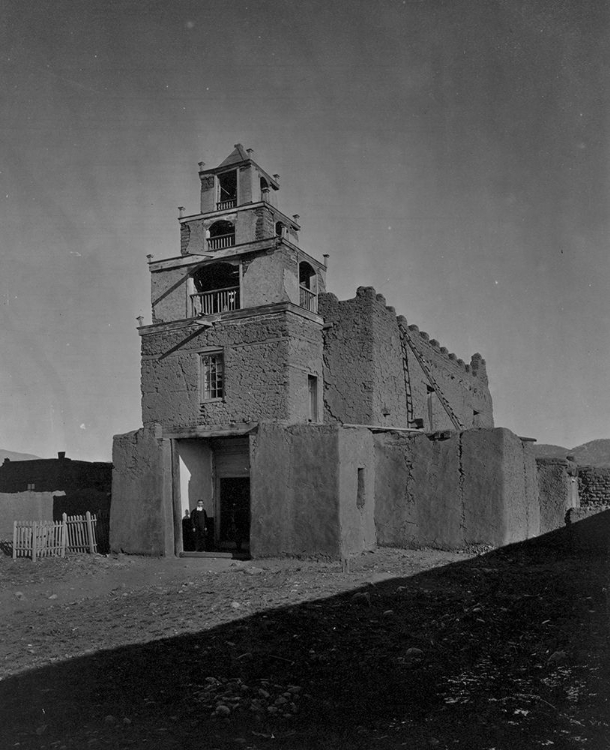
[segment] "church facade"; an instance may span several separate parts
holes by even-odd
[[[338,559],[373,547],[377,544],[450,546],[506,543],[538,533],[535,496],[535,465],[527,445],[507,430],[495,429],[485,361],[478,353],[465,362],[399,315],[371,287],[360,287],[352,299],[341,301],[326,289],[326,258],[314,258],[299,247],[299,216],[288,216],[278,208],[279,174],[270,175],[257,163],[253,152],[238,144],[223,162],[213,169],[200,162],[200,213],[180,217],[180,252],[161,261],[150,257],[152,324],[140,326],[141,354],[142,429],[115,437],[111,545],[115,551],[167,555],[185,552],[181,520],[202,498],[210,523],[210,548],[228,552],[243,542],[253,558],[274,555],[322,555]]]

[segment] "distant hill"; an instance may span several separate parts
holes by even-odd
[[[584,444],[577,447],[573,452],[579,465],[600,466],[610,466],[610,439],[599,439]]]
[[[598,439],[570,449],[559,446],[546,444],[534,444],[534,452],[537,457],[564,458],[568,455],[574,456],[577,464],[583,466],[610,467],[610,439]]]
[[[560,446],[549,444],[534,444],[533,447],[536,457],[551,458],[560,458],[565,459],[566,456],[572,453],[569,449]]]
[[[0,449],[0,464],[5,460],[3,459],[8,458],[12,461],[18,461],[39,459],[41,457],[31,454],[19,453],[6,450]]]

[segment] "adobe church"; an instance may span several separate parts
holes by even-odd
[[[135,554],[174,555],[185,551],[182,519],[202,498],[210,523],[210,548],[227,552],[242,544],[252,557],[315,554],[340,559],[381,545],[459,548],[475,545],[500,545],[539,534],[540,521],[535,462],[528,444],[506,429],[495,429],[485,361],[478,353],[466,363],[402,317],[371,287],[360,287],[352,299],[341,301],[326,289],[326,263],[299,249],[299,215],[286,216],[278,207],[279,175],[267,173],[256,161],[253,151],[238,144],[220,165],[210,169],[200,162],[200,213],[180,216],[180,254],[159,261],[150,257],[152,324],[140,326],[141,356],[142,429],[114,437],[111,549]]]

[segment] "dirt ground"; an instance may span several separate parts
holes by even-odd
[[[288,560],[170,559],[87,556],[33,562],[0,557],[0,748],[79,750],[86,748],[148,748],[329,750],[339,748],[460,748],[472,750],[512,750],[516,748],[610,748],[610,613],[607,556],[581,554],[535,540],[482,554],[460,554],[429,550],[379,550],[351,560],[347,568],[336,562]]]

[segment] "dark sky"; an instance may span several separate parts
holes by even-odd
[[[610,4],[599,0],[206,0],[0,1],[1,254],[0,293],[0,448],[49,456],[62,449],[74,458],[109,459],[112,435],[140,426],[138,314],[150,321],[148,252],[159,258],[179,255],[177,205],[198,212],[198,161],[216,167],[238,143],[255,150],[257,161],[271,173],[281,173],[280,208],[301,215],[303,247],[317,257],[330,253],[329,286],[341,299],[353,296],[358,285],[372,285],[403,315],[466,361],[477,350],[487,359],[498,424],[541,441],[571,446],[610,434],[610,262],[608,253]]]

